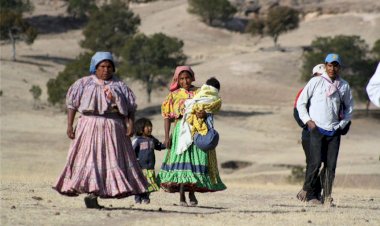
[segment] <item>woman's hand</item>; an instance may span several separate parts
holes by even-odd
[[[75,138],[75,133],[72,125],[68,125],[67,130],[67,134],[68,138],[73,139]]]
[[[131,113],[130,117],[126,117],[125,120],[126,134],[128,137],[132,137],[134,134],[134,115],[132,114]]]
[[[72,109],[67,109],[67,135],[70,139],[74,139],[75,137],[75,133],[73,127],[74,120],[76,112],[76,110]]]
[[[166,119],[165,117],[164,122],[165,138],[164,143],[167,149],[170,149],[171,147],[171,142],[170,129],[171,119],[167,118]]]
[[[165,137],[164,143],[167,149],[170,149],[171,147],[171,141],[170,137]]]
[[[203,110],[202,110],[198,112],[195,112],[196,116],[198,117],[196,118],[206,118],[207,115],[205,111]]]
[[[130,137],[132,137],[134,133],[134,129],[132,124],[132,126],[130,125],[128,126],[127,127],[127,131],[126,135]]]

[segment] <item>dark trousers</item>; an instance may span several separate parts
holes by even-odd
[[[307,169],[310,162],[310,150],[311,152],[310,143],[310,133],[307,128],[304,128],[302,131],[302,135],[301,140],[302,146],[305,154],[306,160],[306,169]],[[315,198],[319,199],[322,189],[320,178],[318,173],[317,183],[316,181],[316,183],[313,187],[308,193],[307,196],[307,200],[315,199]],[[307,190],[305,189],[306,179],[305,182],[303,186],[304,190]],[[324,162],[324,159],[322,155],[322,162]]]
[[[318,128],[314,128],[310,133],[310,149],[309,162],[307,165],[305,178],[304,189],[305,190],[311,193],[313,192],[313,188],[319,183],[321,183],[323,188],[323,197],[326,198],[331,197],[332,189],[333,184],[335,176],[335,172],[339,150],[341,134],[340,136],[340,131],[338,131],[332,136],[328,136],[324,135],[319,132]],[[322,160],[324,164],[324,168],[320,171]],[[317,178],[319,174],[320,178]]]

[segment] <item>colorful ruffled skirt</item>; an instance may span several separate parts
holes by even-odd
[[[82,193],[92,194],[104,198],[121,198],[142,193],[147,192],[148,184],[138,163],[131,144],[130,138],[126,136],[123,119],[119,117],[87,116],[81,115],[78,120],[77,126],[75,132],[75,138],[72,142],[70,147],[66,164],[53,189],[57,190],[61,194],[71,196],[76,196]]]
[[[215,150],[208,151],[204,151],[192,144],[184,153],[178,155],[176,152],[176,148],[178,144],[178,139],[180,130],[179,124],[177,122],[173,132],[172,143],[172,148],[165,151],[163,162],[157,178],[160,186],[162,189],[168,192],[179,192],[180,183],[185,185],[185,191],[192,190],[198,192],[213,192],[227,189],[221,180],[219,174],[217,166],[216,154]]]
[[[148,188],[148,192],[154,192],[159,190],[159,184],[158,186],[157,181],[155,171],[154,169],[143,169],[143,173],[149,184]]]

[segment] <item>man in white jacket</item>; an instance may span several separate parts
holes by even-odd
[[[325,170],[321,173],[321,177],[323,188],[323,202],[332,205],[332,187],[335,176],[335,172],[339,150],[341,137],[341,130],[346,127],[351,119],[353,108],[353,98],[349,84],[338,75],[342,64],[339,54],[331,53],[326,56],[325,61],[326,72],[320,76],[312,78],[307,84],[303,90],[297,102],[297,108],[300,118],[307,126],[310,132],[310,162],[307,166],[303,191],[299,196],[305,201],[312,201],[316,203],[316,197],[309,197],[313,189],[317,182],[318,175],[323,161]],[[309,112],[306,106],[310,102]],[[341,113],[342,105],[344,110]]]
[[[380,61],[379,63],[376,70],[374,74],[370,80],[366,88],[367,93],[372,103],[378,107],[380,107]]]

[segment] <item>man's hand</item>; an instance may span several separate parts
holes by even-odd
[[[313,130],[316,126],[315,122],[311,120],[310,120],[306,123],[307,125],[309,130]]]

